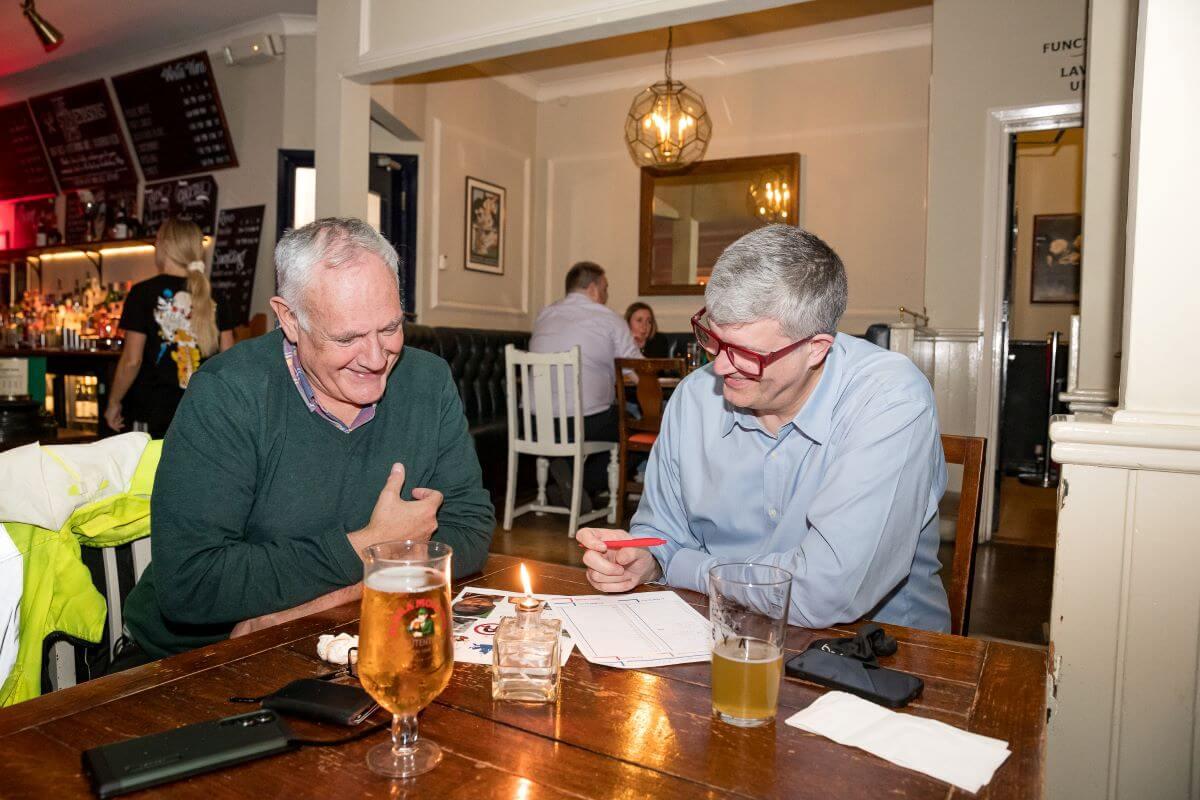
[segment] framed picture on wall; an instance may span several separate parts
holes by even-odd
[[[504,256],[506,213],[506,190],[502,187],[468,176],[466,180],[466,222],[465,265],[466,269],[502,275],[505,271]]]
[[[1082,257],[1081,214],[1034,215],[1032,247],[1031,303],[1079,303],[1079,298]]]

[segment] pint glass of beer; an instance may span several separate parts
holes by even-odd
[[[775,717],[783,667],[783,645],[788,615],[792,577],[791,572],[772,566],[749,563],[734,563],[714,567],[709,572],[709,606],[712,637],[712,698],[714,714],[724,722],[744,727],[756,727],[770,722]]]
[[[451,547],[438,542],[396,541],[372,546],[366,550],[364,586],[360,624],[358,672],[363,688],[393,715],[392,740],[368,751],[367,762],[373,773],[405,779],[432,770],[443,758],[438,744],[418,737],[418,712],[440,694],[449,682],[453,666],[452,621],[450,607],[450,575]]]

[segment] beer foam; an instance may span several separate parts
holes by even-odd
[[[713,648],[713,654],[729,661],[744,664],[759,664],[773,662],[782,658],[782,649],[765,641],[750,638],[720,643]]]
[[[444,572],[426,567],[402,566],[390,566],[371,573],[365,580],[365,586],[375,591],[391,593],[406,593],[426,591],[444,586],[446,581]]]

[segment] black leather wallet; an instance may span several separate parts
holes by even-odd
[[[361,687],[335,683],[317,678],[306,678],[293,681],[274,693],[261,698],[262,708],[285,714],[292,715],[349,726],[357,725],[366,719],[378,708],[378,704]]]

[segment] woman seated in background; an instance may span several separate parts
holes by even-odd
[[[155,439],[164,437],[190,379],[204,359],[233,345],[232,325],[217,322],[229,316],[218,312],[205,271],[203,235],[196,223],[173,217],[163,223],[157,232],[155,258],[158,275],[134,285],[126,298],[119,326],[124,332],[124,347],[117,366],[104,419],[113,430],[120,431],[132,424],[135,430],[145,430]]]
[[[641,302],[634,302],[626,309],[625,318],[635,343],[646,358],[669,358],[669,342],[665,336],[661,335],[658,331],[656,319],[652,309],[648,304]]]

